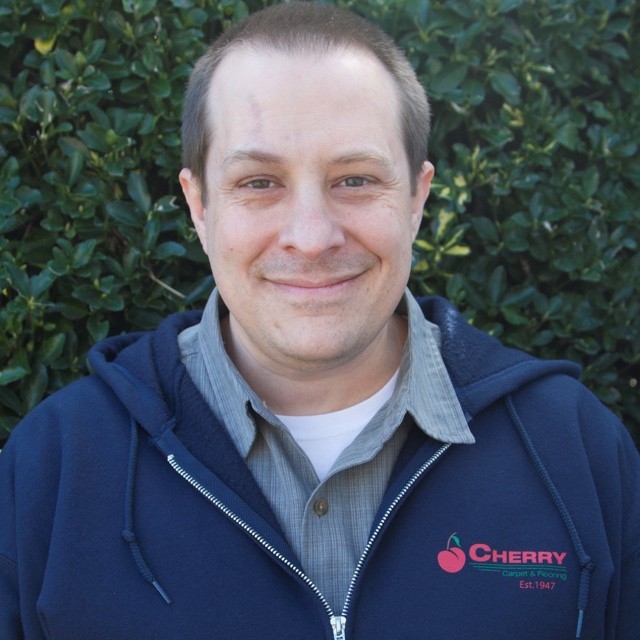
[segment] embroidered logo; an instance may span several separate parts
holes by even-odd
[[[454,532],[449,537],[445,548],[437,553],[437,563],[445,573],[454,574],[463,570],[467,564],[470,569],[486,573],[494,573],[506,578],[518,578],[518,586],[522,589],[553,589],[557,582],[565,582],[568,576],[565,560],[567,556],[566,551],[495,549],[485,543],[475,543],[468,547],[467,553],[462,547],[458,533]]]
[[[460,571],[464,568],[466,561],[466,555],[461,547],[460,542],[455,531],[448,539],[446,548],[438,553],[437,558],[438,563],[441,569],[448,573],[456,573]],[[451,545],[453,541],[454,546]]]

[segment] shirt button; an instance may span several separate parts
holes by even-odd
[[[315,513],[320,517],[325,516],[328,511],[328,503],[326,499],[317,499],[314,503],[313,508]]]

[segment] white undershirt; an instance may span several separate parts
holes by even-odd
[[[365,400],[353,406],[334,412],[308,416],[293,416],[281,415],[277,416],[286,427],[294,439],[310,460],[320,481],[324,480],[334,463],[345,448],[350,445],[378,411],[393,395],[399,373],[399,369],[380,390]]]

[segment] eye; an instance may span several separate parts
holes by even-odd
[[[361,176],[349,176],[343,180],[341,184],[347,187],[362,187],[368,184],[369,180]]]
[[[261,190],[268,189],[274,185],[272,181],[266,178],[257,178],[245,182],[242,186],[248,187],[252,189]]]

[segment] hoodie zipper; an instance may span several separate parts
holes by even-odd
[[[333,634],[334,640],[346,640],[345,630],[348,611],[355,587],[365,562],[380,532],[398,504],[419,479],[444,453],[452,444],[446,443],[439,448],[410,478],[387,508],[370,537],[357,564],[348,589],[342,615],[335,615],[330,605],[320,590],[315,584],[302,570],[289,560],[266,540],[263,536],[225,505],[182,467],[176,460],[174,454],[168,455],[167,460],[171,467],[186,481],[225,515],[304,582],[319,599],[328,615]]]

